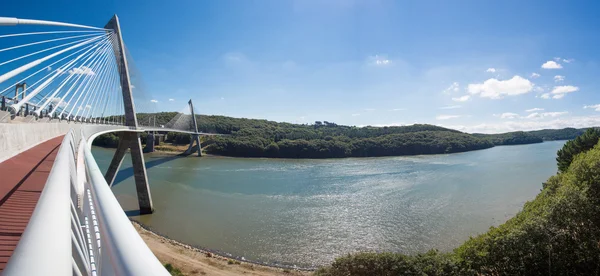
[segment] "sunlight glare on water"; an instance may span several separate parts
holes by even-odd
[[[155,210],[154,214],[135,218],[160,233],[190,245],[217,250],[256,261],[312,267],[329,263],[336,257],[356,251],[389,251],[407,253],[423,252],[433,248],[449,250],[459,245],[471,235],[484,232],[491,226],[500,224],[516,214],[525,202],[534,198],[547,178],[556,172],[555,156],[564,141],[528,145],[495,147],[490,149],[449,155],[311,160],[227,158],[221,157],[188,157],[182,158],[157,154],[145,154]],[[137,204],[129,159],[126,158],[113,190],[125,210],[137,210]],[[101,168],[105,170],[112,157],[112,150],[95,147],[93,151]]]

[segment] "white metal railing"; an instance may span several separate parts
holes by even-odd
[[[72,129],[66,134],[57,155],[45,186],[31,218],[5,270],[4,275],[169,275],[136,231],[110,189],[91,152],[91,141],[99,134],[114,131],[138,131],[123,127],[115,127],[92,125],[82,125],[79,131]]]

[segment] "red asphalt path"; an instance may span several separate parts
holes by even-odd
[[[21,237],[28,223],[39,198],[44,187],[59,148],[64,136],[60,136],[40,144],[13,157],[0,163],[0,272],[5,268],[8,261]]]

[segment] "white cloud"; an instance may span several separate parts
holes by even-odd
[[[460,125],[443,125],[446,127],[472,133],[498,133],[514,131],[524,131],[546,129],[559,129],[569,127],[580,128],[600,126],[600,116],[595,115],[593,116],[584,116],[559,118],[555,117],[546,117],[546,120],[540,119],[536,119],[510,120],[492,124],[481,124],[468,126]]]
[[[369,56],[367,59],[367,63],[370,65],[380,66],[384,66],[391,65],[392,63],[392,61],[386,58],[388,57],[380,55],[376,55],[374,56]]]
[[[223,97],[219,98],[222,100],[225,100],[225,98]]]
[[[459,90],[459,83],[457,82],[453,82],[450,86],[443,91],[444,94],[451,94],[453,92],[458,92]]]
[[[82,66],[80,67],[74,68],[68,71],[71,74],[91,75],[95,75],[96,73],[90,68],[86,66]]]
[[[446,106],[439,108],[442,109],[457,109],[463,107],[459,105],[452,105],[450,106]]]
[[[172,102],[176,100],[172,98],[170,98],[169,97],[168,101]]]
[[[535,73],[532,73],[530,77],[533,78],[537,78],[541,76],[540,74],[533,72]]]
[[[368,112],[374,111],[377,109],[371,108],[365,108],[364,110]]]
[[[597,105],[588,105],[584,106],[584,109],[592,108],[593,109],[596,111],[600,111],[600,104],[595,104]]]
[[[570,93],[575,92],[579,90],[579,88],[575,86],[568,85],[566,86],[555,86],[552,91],[551,93],[553,94],[552,98],[555,99],[560,99],[564,97],[567,93]]]
[[[562,59],[559,57],[554,57],[553,59],[558,62],[559,61]]]
[[[489,68],[485,71],[487,72],[494,73],[496,72],[496,69],[494,68]]]
[[[396,108],[394,109],[389,110],[391,111],[403,111],[407,109],[404,108]]]
[[[248,61],[244,54],[237,52],[229,52],[224,55],[223,58],[227,63],[235,63]]]
[[[535,92],[543,92],[544,90],[545,89],[539,86],[535,86],[534,89]]]
[[[524,110],[527,112],[531,112],[542,111],[545,109],[541,108],[533,108],[531,109]]]
[[[557,75],[555,76],[554,77],[554,81],[557,82],[561,82],[565,80],[565,76]]]
[[[540,96],[542,99],[549,99],[550,97],[550,93],[545,93]]]
[[[570,63],[574,61],[574,59],[563,59],[563,62],[568,63]]]
[[[532,113],[525,117],[527,119],[536,119],[551,118],[560,116],[568,114],[567,110],[562,112],[548,112],[538,113],[536,112]]]
[[[59,97],[54,97],[53,99],[52,97],[51,103],[53,106],[54,107],[59,106],[57,107],[64,108],[66,106],[66,102]]]
[[[506,113],[498,114],[494,114],[494,116],[499,117],[502,119],[512,119],[519,118],[519,115],[515,113],[507,112]]]
[[[534,85],[532,82],[527,79],[523,78],[519,76],[514,76],[513,78],[506,80],[500,80],[493,78],[487,80],[482,83],[468,85],[468,92],[474,95],[479,93],[481,97],[485,97],[493,99],[500,99],[504,96],[511,96],[523,94],[530,92],[533,89]]]
[[[132,89],[136,88],[132,83],[130,86]]]
[[[437,118],[435,119],[440,120],[447,120],[461,117],[461,115],[439,115],[435,117]]]
[[[552,94],[562,94],[575,92],[579,90],[579,88],[575,86],[568,85],[566,86],[555,86],[553,90],[552,89]]]
[[[158,101],[154,99],[152,99],[151,102],[156,103],[158,103]]]
[[[356,116],[360,116],[362,114],[358,113],[354,113],[356,114],[352,114],[351,116],[356,117]]]
[[[561,65],[554,61],[548,61],[543,64],[542,64],[541,68],[546,69],[561,69],[562,67]]]
[[[464,95],[464,96],[452,98],[453,101],[462,102],[464,102],[470,99],[470,95]]]

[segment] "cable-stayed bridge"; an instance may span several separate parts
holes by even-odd
[[[156,114],[158,102],[145,98],[144,85],[123,39],[118,18],[116,14],[104,27],[87,26],[62,22],[0,17],[0,180],[0,269],[6,275],[169,275],[134,229],[110,189],[112,183],[127,151],[131,156],[138,199],[141,215],[154,212],[144,159],[140,133],[149,132],[147,147],[152,144],[155,133],[177,132],[190,134],[192,138],[187,153],[192,153],[194,148],[201,155],[200,136],[213,134],[199,132],[197,118],[192,101],[168,123],[157,126],[151,115],[143,118],[138,114]],[[91,145],[96,136],[115,132],[119,138],[118,146],[106,174],[101,172],[91,152]]]

